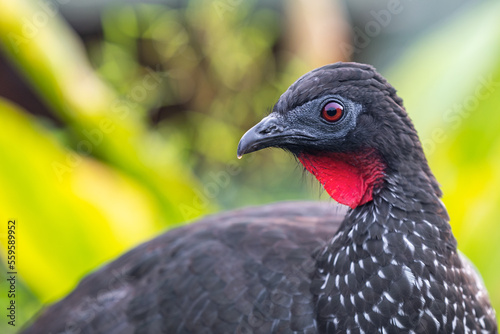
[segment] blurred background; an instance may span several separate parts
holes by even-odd
[[[441,184],[459,247],[480,269],[496,309],[500,310],[500,111],[500,3],[493,1],[425,1],[397,0],[370,2],[347,0],[286,1],[200,0],[119,1],[75,0],[0,1],[0,235],[2,259],[0,305],[8,306],[6,272],[7,220],[17,219],[17,329],[47,304],[62,298],[88,273],[127,250],[169,228],[213,212],[283,200],[326,199],[319,188],[289,156],[278,150],[269,150],[236,160],[236,148],[241,135],[271,109],[282,92],[301,75],[315,67],[338,61],[358,61],[374,65],[396,88],[417,128],[433,170]],[[0,333],[15,332],[3,317]]]

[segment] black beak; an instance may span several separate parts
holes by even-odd
[[[241,158],[243,155],[269,147],[280,147],[284,148],[289,146],[301,144],[301,140],[312,140],[314,138],[304,133],[297,129],[288,128],[284,123],[283,118],[272,114],[270,114],[249,130],[244,134],[239,143],[237,151],[238,158]]]

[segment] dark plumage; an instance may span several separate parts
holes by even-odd
[[[85,279],[67,298],[47,309],[25,333],[278,333],[497,333],[497,323],[482,281],[471,265],[457,250],[445,207],[439,199],[441,191],[427,163],[415,130],[395,90],[371,66],[353,63],[335,63],[305,74],[282,95],[270,114],[243,136],[238,147],[238,156],[268,147],[279,147],[290,151],[316,177],[335,200],[352,208],[343,214],[331,204],[287,203],[235,211],[209,217],[194,224],[171,231],[135,249]]]
[[[208,217],[197,223],[173,230],[139,246],[103,268],[85,278],[69,296],[47,309],[25,333],[243,333],[288,333],[292,330],[302,333],[315,333],[312,296],[309,287],[315,267],[311,254],[335,233],[345,212],[327,203],[290,202],[242,209]]]

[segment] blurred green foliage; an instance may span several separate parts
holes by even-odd
[[[222,209],[289,199],[318,199],[318,193],[302,182],[301,169],[286,155],[268,151],[246,157],[243,164],[235,161],[235,150],[241,134],[265,114],[289,84],[312,67],[278,46],[284,33],[281,13],[255,6],[255,2],[190,1],[185,8],[176,9],[150,4],[128,5],[111,7],[103,13],[103,39],[89,41],[85,49],[68,27],[55,15],[29,36],[23,29],[38,9],[30,1],[24,1],[0,2],[0,37],[3,50],[64,125],[56,127],[38,119],[8,101],[0,100],[0,117],[3,128],[0,132],[0,221],[16,218],[19,223],[19,271],[23,280],[19,283],[19,324],[27,321],[44,303],[51,302],[67,294],[83,276],[99,265],[167,227]],[[500,27],[495,15],[499,5],[488,3],[429,32],[396,63],[382,72],[399,91],[419,131],[432,167],[443,186],[444,197],[460,247],[478,266],[491,293],[495,307],[500,307],[500,247],[497,223],[500,219],[500,155],[499,116],[496,110],[500,104]],[[1,232],[2,252],[4,256],[5,238]],[[471,45],[464,45],[463,39],[471,40]]]

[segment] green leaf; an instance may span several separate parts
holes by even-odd
[[[4,229],[9,219],[16,219],[17,267],[20,275],[42,302],[52,301],[64,295],[87,273],[103,262],[115,257],[126,249],[152,236],[160,227],[159,211],[152,196],[134,180],[92,159],[79,155],[60,146],[45,129],[39,126],[35,120],[7,101],[0,99],[0,117],[3,129],[0,133],[0,149],[2,160],[0,166],[0,220]],[[61,174],[58,170],[60,163],[70,160],[74,163]],[[2,238],[2,254],[5,261],[6,238]]]

